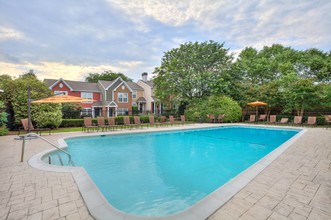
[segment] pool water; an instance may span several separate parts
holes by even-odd
[[[112,206],[126,213],[145,216],[162,216],[176,213],[185,210],[230,180],[299,132],[298,130],[263,129],[262,128],[239,127],[224,127],[209,129],[191,130],[155,133],[147,133],[124,135],[100,136],[67,139],[68,149],[76,166],[83,166],[100,190]]]

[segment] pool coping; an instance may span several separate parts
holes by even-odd
[[[189,208],[178,213],[159,217],[147,216],[138,216],[125,213],[111,206],[83,167],[62,167],[46,164],[41,159],[45,154],[49,154],[57,149],[49,150],[41,152],[35,155],[28,161],[29,165],[37,169],[56,172],[71,172],[89,210],[92,216],[98,219],[119,219],[132,220],[136,219],[140,220],[163,220],[172,219],[176,220],[183,219],[198,220],[207,218],[223,205],[244,187],[270,164],[287,149],[308,130],[304,128],[300,128],[283,126],[273,126],[246,124],[219,124],[211,127],[228,127],[235,126],[256,127],[301,130],[297,134],[275,149],[245,170],[230,180],[225,184],[193,205]],[[99,133],[92,133],[94,134],[83,135],[74,135],[58,139],[58,142],[61,148],[67,147],[65,139],[76,137],[97,136],[102,135]],[[198,128],[179,127],[168,129],[162,131],[170,131],[179,130],[196,129]],[[133,133],[159,132],[161,131],[150,130],[135,130],[128,133]],[[106,135],[114,135],[127,134],[128,130],[123,130],[123,132],[116,133],[106,133]]]

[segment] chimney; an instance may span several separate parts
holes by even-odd
[[[142,73],[142,79],[145,83],[147,81],[147,77],[148,73],[147,72],[143,72],[145,73]]]

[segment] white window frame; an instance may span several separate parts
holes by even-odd
[[[132,90],[132,98],[135,99],[137,98],[137,90]]]
[[[128,108],[117,108],[117,115],[126,115],[127,111],[128,113]]]
[[[81,103],[93,103],[92,98],[93,100],[93,93],[91,92],[81,92],[81,98],[90,99],[90,101],[84,101]]]
[[[121,103],[128,103],[128,93],[119,92],[118,95],[118,102]]]
[[[92,115],[92,108],[82,108],[81,110],[81,114],[82,116],[87,115]]]

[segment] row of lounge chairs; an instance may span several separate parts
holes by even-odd
[[[289,118],[283,117],[285,118],[281,118],[281,120],[277,122],[276,119],[276,115],[270,115],[270,117],[268,121],[266,115],[260,115],[257,121],[263,121],[261,122],[267,121],[270,123],[288,124],[289,123]],[[293,121],[292,124],[298,125],[302,124],[311,125],[316,125],[316,117],[314,116],[309,116],[307,122],[305,123],[303,123],[302,118],[302,116],[295,116]],[[331,123],[331,115],[325,115],[325,120],[327,124]],[[256,116],[254,115],[250,115],[249,122],[256,122]]]
[[[169,119],[165,116],[161,116],[160,118],[160,122],[155,122],[155,120],[154,116],[149,116],[149,123],[141,123],[140,118],[139,116],[134,116],[134,123],[132,124],[130,120],[130,117],[128,116],[123,117],[123,125],[120,125],[116,124],[115,117],[109,117],[105,119],[104,117],[97,117],[97,124],[93,125],[91,117],[84,117],[84,124],[82,128],[82,131],[97,131],[102,130],[100,131],[114,130],[120,128],[120,129],[125,128],[141,128],[144,126],[163,126],[180,124],[184,124],[186,123],[186,119],[184,115],[180,116],[181,121],[175,121],[174,117],[169,115]],[[107,121],[107,124],[104,122]]]
[[[206,116],[208,117],[210,123],[222,123],[225,115],[223,114],[218,115],[217,118],[214,114],[210,114]]]

